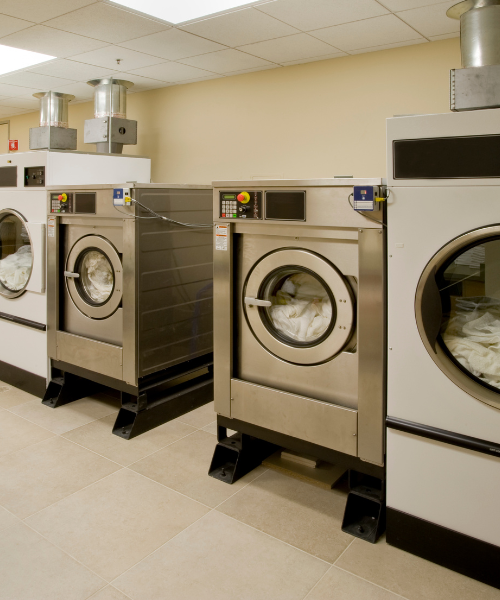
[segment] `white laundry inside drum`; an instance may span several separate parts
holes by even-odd
[[[0,261],[0,281],[9,291],[21,291],[27,284],[31,274],[33,262],[33,257],[30,245],[23,245],[14,253],[9,255]]]
[[[298,342],[309,343],[316,341],[323,336],[330,326],[332,319],[332,305],[329,295],[321,283],[314,277],[306,273],[298,273],[288,277],[283,283],[275,296],[271,296],[272,306],[267,310],[271,322],[275,328],[289,338]]]
[[[449,320],[442,334],[442,338],[448,349],[457,361],[474,376],[493,387],[500,388],[500,300],[487,297],[457,297],[454,303]]]
[[[80,283],[89,299],[96,304],[102,304],[107,301],[112,293],[114,285],[114,275],[112,266],[106,256],[102,253],[96,250],[90,250],[84,256],[79,267],[80,279]]]

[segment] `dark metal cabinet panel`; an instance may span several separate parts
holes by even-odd
[[[156,219],[138,219],[138,262],[139,280],[138,294],[139,378],[211,352],[213,347],[213,263],[212,230],[188,228]],[[182,222],[212,224],[212,190],[167,189],[163,190],[141,190],[137,198],[140,202],[161,215]],[[152,216],[141,208],[138,217]]]

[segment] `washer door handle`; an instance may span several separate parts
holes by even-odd
[[[258,299],[251,297],[245,297],[244,302],[248,305],[252,306],[252,305],[264,307],[268,307],[272,306],[272,302],[266,300]]]
[[[64,276],[68,278],[79,278],[81,274],[68,271],[64,271]]]

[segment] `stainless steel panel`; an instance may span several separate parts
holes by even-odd
[[[33,94],[33,96],[40,99],[40,128],[47,127],[68,128],[68,103],[76,97],[74,95],[51,91]]]
[[[358,455],[363,460],[380,465],[384,463],[385,446],[384,441],[385,437],[386,359],[386,289],[385,230],[365,229],[360,230],[359,239],[358,326],[359,392],[358,409],[359,413],[358,422],[359,433],[358,448]]]
[[[58,331],[56,336],[57,350],[57,360],[63,361],[97,373],[103,374],[116,379],[122,380],[122,348],[117,346]]]
[[[114,345],[120,346],[124,346],[124,324],[123,309],[119,308],[113,315],[105,319],[97,321],[86,316],[74,308],[69,297],[65,294],[63,309],[65,315],[63,328],[65,332],[86,337]]]
[[[137,276],[136,229],[136,222],[134,218],[123,222],[123,240],[124,248],[122,257],[123,265],[123,280],[124,284],[123,291],[123,345],[124,349],[123,358],[123,376],[125,381],[132,385],[137,385],[138,380],[137,367],[137,351],[138,337],[137,308],[138,280]]]
[[[46,291],[47,297],[47,340],[48,356],[53,359],[57,359],[57,332],[60,316],[59,293],[59,278],[58,280],[60,248],[59,250],[60,238],[59,217],[55,216],[48,216],[48,222],[47,253],[47,287]]]
[[[126,98],[127,89],[133,87],[133,83],[129,81],[110,78],[103,78],[89,81],[88,84],[94,87],[94,115],[96,118],[105,117],[113,117],[126,118]]]
[[[301,189],[306,189],[306,221],[293,223],[299,231],[301,227],[319,227],[324,228],[328,227],[359,228],[366,225],[366,217],[353,210],[348,201],[348,197],[357,180],[342,180],[344,184],[327,187],[326,185],[316,187],[305,184]],[[291,227],[289,222],[271,220],[247,221],[243,219],[235,219],[228,221],[239,226],[243,220],[245,227],[265,227],[269,230],[279,231],[276,227],[281,225]],[[218,181],[216,190],[214,187],[214,218],[216,222],[228,222],[227,219],[219,217],[219,192],[240,189],[235,186],[227,185],[220,186]],[[263,191],[272,186],[272,183],[262,182],[262,186],[254,185],[259,182],[252,182],[252,185],[244,188],[248,191]],[[279,186],[273,187],[273,191],[284,190],[296,190],[285,182]],[[370,227],[381,228],[377,223],[370,223]],[[360,180],[367,185],[369,180]],[[321,233],[317,232],[318,238]],[[372,180],[378,181],[380,186],[380,180]]]
[[[76,150],[77,146],[77,129],[73,129],[49,126],[34,128],[30,128],[29,133],[29,144],[30,150]]]
[[[299,187],[303,188],[326,187],[349,187],[361,185],[371,185],[375,186],[384,184],[384,180],[380,178],[354,178],[340,177],[338,178],[310,179],[289,179],[255,180],[250,182],[247,180],[220,180],[212,182],[213,188],[220,188],[221,191],[229,187],[230,188],[245,190],[249,188],[267,188],[284,187],[295,188]]]
[[[475,110],[479,109],[500,107],[500,65],[490,65],[492,66],[476,67],[464,69],[452,69],[450,73],[450,108],[454,111]]]
[[[231,380],[232,417],[253,424],[354,456],[357,456],[357,411],[300,396],[253,384],[236,379]]]
[[[462,2],[461,6],[467,9],[460,16],[461,59],[463,67],[478,67],[500,63],[500,43],[498,37],[498,32],[500,28],[500,0],[468,0],[468,2]],[[449,16],[454,16],[454,12],[460,5],[454,7],[448,11]]]
[[[215,245],[215,230],[214,234],[214,389],[215,411],[220,414],[229,417],[231,416],[231,388],[230,384],[233,366],[233,250],[232,227],[229,223],[227,234],[227,250],[216,250]]]

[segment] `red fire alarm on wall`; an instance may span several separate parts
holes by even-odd
[[[19,148],[19,144],[18,140],[9,140],[9,151],[17,151]]]

